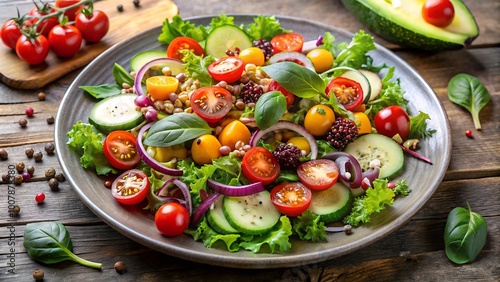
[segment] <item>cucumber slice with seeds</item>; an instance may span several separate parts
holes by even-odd
[[[337,181],[333,186],[326,190],[320,191],[312,191],[312,200],[310,205],[309,210],[315,214],[320,216],[320,220],[326,223],[330,223],[334,222],[339,221],[347,215],[350,211],[353,199],[353,196],[350,189],[341,183]]]
[[[344,150],[344,152],[351,154],[357,159],[363,171],[366,171],[369,167],[371,161],[377,159],[381,162],[379,178],[390,178],[402,171],[404,163],[404,155],[402,150],[396,142],[392,139],[383,135],[372,133],[360,136],[353,142],[348,145]]]
[[[136,106],[134,101],[137,96],[136,94],[120,94],[103,99],[94,105],[91,110],[89,116],[89,123],[95,126],[100,131],[107,134],[108,133],[115,130],[129,130],[141,123],[144,119],[144,115],[140,112],[136,110]]]
[[[211,31],[206,40],[206,44],[205,49],[207,54],[212,56],[216,58],[221,58],[227,56],[226,53],[227,50],[235,51],[235,48],[239,48],[241,50],[252,47],[252,42],[245,32],[237,26],[231,25],[225,25],[218,27]]]
[[[207,219],[210,226],[216,231],[222,234],[226,234],[239,233],[239,231],[232,227],[225,217],[223,209],[223,202],[224,196],[220,196],[208,211],[207,215]]]

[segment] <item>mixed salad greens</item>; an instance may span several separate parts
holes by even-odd
[[[338,230],[339,223],[354,226],[370,222],[371,215],[391,205],[397,196],[407,196],[411,191],[404,179],[392,182],[404,168],[404,151],[427,162],[431,161],[415,152],[419,139],[431,137],[434,131],[427,128],[428,114],[421,112],[411,117],[407,112],[408,101],[392,66],[374,64],[369,52],[376,49],[372,36],[362,30],[356,33],[350,42],[337,42],[335,36],[329,32],[318,34],[319,40],[304,42],[302,35],[282,27],[277,18],[270,16],[256,16],[253,23],[236,25],[232,16],[221,15],[213,18],[209,25],[196,25],[178,16],[164,22],[158,41],[168,45],[167,52],[154,50],[143,52],[131,59],[130,70],[116,63],[112,71],[116,82],[95,86],[80,86],[84,91],[99,100],[91,111],[88,122],[78,121],[68,133],[68,146],[80,154],[82,167],[95,170],[98,175],[118,175],[110,188],[117,201],[123,204],[143,205],[155,214],[155,224],[161,233],[172,237],[186,232],[208,247],[217,246],[221,242],[232,252],[243,249],[255,252],[285,252],[291,248],[290,237],[315,242],[327,240],[327,232]]]

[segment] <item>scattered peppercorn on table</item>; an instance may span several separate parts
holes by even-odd
[[[0,174],[14,176],[12,181],[7,177],[0,182],[0,281],[30,281],[43,276],[45,281],[135,281],[252,281],[411,281],[418,280],[441,281],[461,281],[465,280],[498,281],[500,277],[500,143],[500,33],[497,26],[500,15],[500,3],[495,0],[476,1],[463,0],[477,20],[480,34],[469,48],[435,53],[411,50],[388,42],[374,35],[375,41],[388,48],[417,71],[434,90],[446,111],[451,128],[452,143],[451,160],[443,180],[432,197],[411,220],[389,235],[368,246],[343,256],[310,264],[280,268],[253,269],[246,265],[242,269],[228,268],[184,260],[155,251],[127,238],[106,224],[83,203],[64,176],[54,148],[54,119],[65,91],[83,69],[77,69],[37,90],[23,90],[0,84]],[[174,1],[182,18],[222,14],[260,14],[299,17],[338,27],[353,33],[365,27],[337,1],[327,0],[303,1],[299,0],[279,1],[240,1],[192,0],[188,1]],[[467,207],[467,203],[486,220],[488,233],[485,246],[472,263],[461,265],[454,264],[446,257],[443,237],[448,214],[455,207]],[[23,235],[27,224],[42,221],[57,221],[65,225],[71,236],[74,253],[84,259],[102,264],[102,270],[97,270],[69,261],[52,264],[39,263],[28,256],[27,250],[23,246]],[[475,130],[472,118],[468,111],[449,100],[447,90],[449,80],[458,73],[467,73],[479,79],[491,93],[491,100],[480,112],[482,131]],[[16,7],[22,13],[28,11],[33,5],[32,1],[14,1],[0,0],[0,19],[2,23],[17,14]],[[121,4],[122,14],[149,0],[123,0]],[[9,211],[10,205],[19,206]]]

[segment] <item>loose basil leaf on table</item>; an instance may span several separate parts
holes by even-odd
[[[102,264],[88,261],[79,257],[72,253],[73,245],[68,231],[64,225],[58,222],[39,222],[35,223],[30,223],[26,225],[24,233],[24,240],[23,245],[27,251],[29,256],[35,260],[48,264],[52,264],[67,260],[71,260],[88,267],[99,269],[102,269]]]
[[[456,207],[449,213],[446,224],[444,235],[445,251],[448,258],[455,263],[459,264],[463,264],[471,262],[475,259],[485,245],[487,234],[487,224],[483,217],[479,214],[472,211],[469,204],[467,204],[468,208]]]
[[[489,92],[479,79],[473,76],[463,73],[459,73],[450,80],[448,86],[448,96],[451,101],[467,109],[471,113],[476,130],[481,130],[481,125],[479,115],[480,110],[490,101],[491,97]]]
[[[257,126],[261,129],[267,129],[278,121],[281,120],[280,119],[286,111],[287,107],[286,99],[284,95],[279,91],[270,91],[260,96],[256,103],[254,116]]]

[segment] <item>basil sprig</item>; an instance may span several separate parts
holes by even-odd
[[[270,91],[260,96],[256,103],[254,116],[257,126],[261,129],[267,129],[278,121],[281,120],[280,119],[286,111],[287,107],[286,99],[284,95],[279,91]]]

